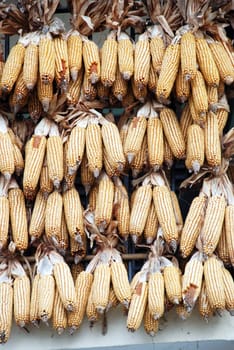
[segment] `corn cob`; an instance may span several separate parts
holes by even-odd
[[[182,296],[184,304],[186,308],[189,312],[191,312],[201,291],[203,272],[203,267],[202,258],[199,252],[196,252],[190,259],[186,264],[184,274],[182,280]]]
[[[222,195],[217,194],[209,198],[205,215],[203,227],[200,235],[202,246],[203,251],[207,256],[211,256],[215,249],[217,245],[222,231],[222,227],[224,219],[225,213],[226,201]]]
[[[144,230],[144,237],[146,241],[147,244],[152,244],[152,243],[156,237],[158,229],[158,225],[159,225],[155,207],[153,201],[152,201],[149,209],[148,214],[145,225]]]
[[[189,312],[183,304],[183,303],[178,304],[180,305],[176,305],[176,313],[179,317],[180,319],[184,321],[188,318],[190,317],[191,313],[192,312]]]
[[[7,190],[3,176],[1,176],[0,179],[0,210],[1,214],[0,229],[0,251],[6,246],[8,238],[9,222],[9,201],[7,197]]]
[[[193,79],[191,83],[192,91],[192,97],[194,105],[196,112],[199,116],[201,119],[205,119],[208,111],[208,99],[207,92],[204,79],[203,78],[202,73],[198,70],[194,79]]]
[[[67,163],[69,173],[72,175],[78,168],[82,160],[84,153],[85,145],[86,123],[79,122],[81,123],[77,122],[79,123],[73,128],[68,140],[67,145],[66,163]]]
[[[92,84],[91,83],[86,74],[86,72],[84,75],[82,87],[82,93],[86,101],[92,101],[96,98],[97,94],[97,90],[96,85]]]
[[[151,62],[149,74],[148,88],[152,93],[156,94],[156,89],[158,80],[158,76],[156,72],[154,71],[152,63]]]
[[[35,196],[35,192],[38,182],[43,164],[43,160],[45,155],[46,147],[46,139],[45,135],[47,135],[49,126],[48,120],[42,119],[35,129],[34,134],[28,142],[26,146],[25,153],[25,166],[23,180],[23,187],[24,193],[26,198],[32,198]]]
[[[39,43],[39,70],[40,80],[42,85],[51,85],[54,79],[55,73],[55,49],[54,42],[50,33],[48,31],[48,33],[42,36],[41,37]]]
[[[118,50],[118,45],[116,39],[116,33],[117,32],[113,31],[107,36],[107,39],[105,40],[101,50],[101,81],[104,86],[112,86],[115,80],[117,66]]]
[[[21,276],[17,276],[14,280],[13,287],[14,309],[14,318],[17,325],[21,327],[25,327],[26,324],[29,323],[30,317],[30,282],[29,278],[25,273],[24,271],[21,271],[25,274]],[[22,270],[24,269],[21,266]]]
[[[88,78],[91,82],[93,84],[97,83],[100,78],[100,61],[98,49],[97,45],[92,41],[85,39],[83,43],[83,58],[85,69],[86,75],[87,73]]]
[[[128,132],[124,146],[124,152],[128,159],[128,160],[130,164],[136,154],[140,151],[145,133],[147,126],[147,122],[146,118],[148,111],[148,105],[146,105],[141,108],[137,111],[137,116],[132,119],[130,125],[128,129]]]
[[[125,158],[122,145],[120,136],[119,131],[117,127],[114,123],[105,121],[104,119],[101,130],[103,143],[106,151],[107,153],[107,157],[110,157],[113,161],[117,163],[117,169],[121,171],[123,171],[125,164]]]
[[[176,224],[176,220],[171,197],[170,192],[166,185],[162,185],[153,187],[153,199],[159,223],[162,228],[165,241],[168,243],[173,252],[177,249],[178,234],[178,229]]]
[[[100,82],[98,82],[96,86],[97,88],[97,94],[98,98],[102,101],[107,102],[109,101],[110,88],[106,86],[105,86]]]
[[[24,81],[23,76],[23,72],[22,70],[17,79],[12,97],[11,104],[12,102],[13,112],[16,114],[22,107],[26,105],[28,99],[29,93],[29,91]]]
[[[197,72],[196,53],[196,42],[194,34],[190,32],[187,32],[182,35],[181,40],[181,65],[182,75],[185,80],[193,80],[195,77]]]
[[[168,169],[172,168],[173,162],[174,157],[171,149],[165,137],[164,138],[164,161],[163,161]]]
[[[32,285],[31,297],[30,306],[30,321],[33,325],[37,325],[40,317],[39,316],[39,286],[40,274],[36,274],[33,280]]]
[[[115,195],[114,204],[114,210],[115,216],[118,222],[118,231],[121,236],[125,239],[127,239],[129,232],[130,211],[129,204],[128,194],[126,189],[119,178],[118,177],[115,181],[114,179],[115,185],[115,192],[114,197]],[[90,206],[90,202],[89,200],[89,204]]]
[[[77,173],[78,172],[73,170],[73,172],[71,176],[69,170],[69,169],[67,165],[67,157],[68,143],[67,141],[64,145],[64,154],[63,158],[64,162],[64,173],[63,190],[65,191],[72,188],[74,186]]]
[[[199,306],[199,312],[203,319],[208,322],[209,317],[212,316],[213,312],[213,311],[210,305],[207,294],[206,285],[204,279],[203,281],[201,291],[200,293],[198,302]]]
[[[49,194],[53,191],[53,183],[49,177],[48,167],[47,162],[46,156],[45,156],[43,164],[41,171],[40,178],[40,189],[44,197],[47,198]]]
[[[209,86],[208,84],[207,89],[208,102],[209,108],[210,110],[215,113],[217,112],[218,95],[218,89],[217,87]]]
[[[146,222],[150,207],[152,199],[152,192],[151,185],[145,184],[144,184],[138,188],[136,192],[135,196],[131,210],[129,226],[129,233],[131,234],[132,238],[135,243],[137,242],[138,237],[142,235]]]
[[[221,261],[220,261],[214,256],[208,258],[205,262],[204,267],[204,276],[205,280],[208,299],[210,304],[211,308],[216,310],[219,314],[220,313],[225,309],[225,287],[223,279],[222,268]]]
[[[36,89],[34,89],[32,93],[29,95],[28,104],[28,112],[30,115],[31,119],[35,122],[36,122],[40,119],[42,112],[42,106],[40,101],[39,101]]]
[[[76,295],[77,299],[77,303],[76,310],[68,314],[68,321],[69,331],[71,335],[76,329],[78,329],[81,324],[84,317],[89,295],[90,293],[93,280],[93,276],[91,272],[85,271],[81,271],[77,277],[75,284]]]
[[[229,110],[230,112],[226,97],[226,95],[222,95],[224,96],[219,100],[219,105],[216,111],[216,115],[218,123],[219,134],[221,134],[222,136],[223,130],[228,120]]]
[[[214,41],[214,42],[209,43],[209,47],[211,51],[212,55],[220,75],[221,80],[226,84],[229,85],[234,81],[234,68],[229,56],[227,52],[221,42]]]
[[[90,204],[88,206],[91,212],[95,211],[97,204],[98,187],[98,185],[93,185],[89,193],[89,199],[88,203]]]
[[[32,242],[35,239],[39,238],[42,234],[44,230],[45,226],[46,206],[47,206],[46,201],[46,199],[41,191],[39,191],[36,197],[36,198],[31,218],[30,223],[29,230],[29,234],[31,237]]]
[[[196,38],[196,54],[199,67],[200,70],[205,80],[208,85],[217,86],[219,85],[219,79],[220,81],[219,72],[216,65],[210,48],[207,42],[204,38],[200,37],[202,38]]]
[[[164,281],[163,276],[160,271],[157,271],[149,275],[148,290],[148,304],[149,310],[154,319],[158,319],[161,318],[164,313]]]
[[[70,270],[69,266],[63,261],[59,261],[55,263],[53,267],[53,272],[55,279],[57,288],[63,305],[66,310],[70,312],[70,311],[74,311],[77,305],[77,301],[74,283],[73,280]]]
[[[5,343],[8,341],[11,331],[12,322],[13,302],[13,289],[11,283],[8,276],[8,280],[5,281],[0,283],[0,344]]]
[[[186,104],[183,109],[181,115],[179,123],[180,123],[180,128],[184,139],[186,144],[187,144],[187,134],[189,126],[192,125],[193,119],[190,111],[189,104],[190,103],[186,103]]]
[[[24,167],[24,160],[21,152],[19,148],[16,144],[13,144],[13,154],[14,158],[15,172],[17,176],[20,176],[22,174]]]
[[[73,263],[71,266],[71,273],[73,278],[74,284],[76,284],[76,280],[79,274],[83,271],[84,271],[84,267],[82,263],[78,263],[78,264]]]
[[[3,92],[8,93],[12,90],[14,83],[16,82],[22,68],[23,62],[24,61],[25,49],[24,45],[22,43],[18,42],[17,44],[12,47],[5,63],[1,78],[0,87]]]
[[[68,86],[69,78],[68,58],[67,41],[64,37],[60,36],[53,39],[54,46],[55,60],[55,77],[57,84],[62,90],[62,91],[66,91]]]
[[[233,266],[234,264],[234,238],[233,234],[234,224],[234,205],[230,204],[226,207],[225,212],[225,227],[227,244],[229,255],[230,261]]]
[[[92,185],[93,185],[94,179],[95,179],[93,174],[90,170],[88,166],[88,161],[87,156],[85,151],[81,164],[81,182],[85,189],[86,196],[88,194],[90,190]]]
[[[159,321],[155,319],[154,319],[149,310],[149,308],[147,305],[145,310],[144,317],[144,328],[146,333],[153,337],[155,336],[159,329]]]
[[[76,31],[74,30],[69,36],[67,40],[68,61],[68,64],[71,77],[74,83],[77,79],[82,66],[82,40],[80,34]]]
[[[113,289],[113,287],[111,284],[109,295],[108,304],[106,310],[106,312],[110,310],[112,308],[114,308],[118,306],[119,304],[119,300],[117,298],[115,293]]]
[[[62,218],[63,200],[62,196],[59,192],[55,191],[49,195],[46,205],[45,218],[45,230],[46,236],[50,239],[51,239],[57,243],[59,242],[61,235],[61,222]]]
[[[149,42],[148,35],[149,34],[145,33],[141,35],[140,35],[137,42],[135,46],[134,61],[134,81],[138,89],[143,89],[143,87],[147,86],[149,78],[150,64],[150,47]]]
[[[197,111],[196,111],[194,103],[192,96],[190,96],[189,101],[189,108],[192,118],[193,121],[198,124],[202,126],[203,128],[204,126],[205,119],[203,115],[202,118]]]
[[[180,234],[183,227],[183,219],[179,202],[178,198],[175,192],[174,191],[170,191],[172,203],[173,208],[175,216],[177,226]]]
[[[216,168],[220,166],[221,162],[221,146],[219,137],[219,133],[217,117],[214,113],[210,111],[207,116],[207,121],[205,127],[205,151],[206,159],[208,163],[209,166]]]
[[[17,249],[21,251],[23,251],[27,249],[28,245],[28,233],[27,220],[25,202],[24,196],[22,190],[17,187],[19,186],[15,183],[12,183],[12,187],[9,192],[9,202],[10,212],[11,228],[12,232],[13,240]]]
[[[167,108],[165,108],[161,110],[160,115],[160,119],[162,123],[164,133],[174,156],[180,159],[184,158],[185,154],[185,143],[179,124],[178,120],[177,120],[175,112],[171,109]]]
[[[101,131],[100,127],[94,118],[88,125],[86,131],[86,152],[90,171],[95,175],[93,176],[98,177],[102,168],[102,142]]]
[[[77,191],[74,187],[69,190],[66,191],[63,195],[63,199],[65,216],[68,230],[70,237],[74,239],[81,245],[82,245],[84,236],[83,219],[83,212],[82,208],[78,191]]]
[[[56,287],[55,293],[52,317],[52,325],[53,329],[55,329],[58,334],[59,335],[61,335],[63,333],[67,326],[67,315],[62,302],[58,291]]]
[[[63,211],[62,216],[61,227],[61,231],[58,243],[59,251],[62,255],[65,255],[65,253],[69,246],[69,235],[66,222],[65,215]]]
[[[156,116],[154,117],[151,116],[148,120],[147,125],[147,139],[148,151],[149,163],[150,165],[154,170],[155,171],[159,169],[163,162],[164,151],[163,144],[163,129],[161,120]]]
[[[82,69],[78,72],[78,76],[76,80],[74,81],[70,81],[68,87],[67,98],[67,102],[68,106],[73,106],[77,104],[79,100],[81,92],[81,90],[83,79],[83,69]]]
[[[203,165],[204,161],[204,147],[205,149],[204,140],[204,131],[199,125],[193,124],[188,127],[187,134],[187,148],[186,159],[185,163],[187,168],[191,171],[193,170],[195,173],[199,172],[201,166]]]
[[[8,135],[7,124],[5,120],[1,115],[0,117],[0,171],[4,176],[5,178],[9,180],[15,169],[14,162],[14,158],[13,145],[9,133]]]
[[[159,26],[155,25],[154,25],[151,33],[150,48],[151,57],[153,68],[156,73],[160,73],[161,68],[164,55],[165,51],[165,47],[164,42],[161,36],[161,33],[159,29]]]
[[[103,232],[105,228],[109,225],[112,215],[114,196],[114,185],[109,176],[104,173],[103,173],[100,178],[100,183],[99,181],[97,200],[95,214],[95,223],[98,227],[101,232]]]
[[[140,326],[143,318],[146,307],[148,294],[148,283],[145,281],[138,281],[133,294],[132,297],[128,314],[127,321],[127,328],[132,332],[136,331]]]
[[[225,223],[222,228],[222,230],[218,244],[216,250],[216,252],[218,256],[222,261],[225,264],[223,265],[228,265],[230,264],[229,251],[228,247],[226,231],[225,227]],[[227,208],[226,206],[225,213],[225,219],[226,221],[226,216]]]
[[[47,84],[42,83],[40,79],[39,78],[37,85],[37,89],[38,99],[40,102],[42,106],[44,112],[48,112],[53,96],[53,86],[52,82],[50,82]]]
[[[167,297],[172,304],[179,304],[182,300],[182,294],[181,277],[181,273],[180,269],[172,264],[168,264],[170,265],[165,266],[163,270],[163,275],[166,293]]]
[[[156,93],[159,101],[163,103],[164,102],[168,99],[174,84],[177,75],[180,62],[180,45],[177,41],[177,40],[176,36],[175,38],[171,43],[166,49],[164,54],[160,73],[157,86],[157,90]]]
[[[200,232],[204,218],[205,213],[205,209],[207,200],[206,196],[201,193],[199,196],[194,198],[189,209],[182,232],[180,242],[180,251],[183,258],[184,258],[188,257],[191,253],[195,245],[195,244]]]
[[[93,285],[92,285],[90,293],[88,297],[88,299],[86,309],[86,314],[88,321],[92,322],[91,323],[91,325],[98,320],[99,316],[99,314],[96,309],[93,302]]]
[[[232,316],[234,313],[234,283],[233,278],[231,274],[227,269],[223,267],[222,270],[222,275],[223,279],[225,296],[225,301],[226,309]]]
[[[133,78],[131,80],[131,89],[133,96],[133,100],[136,99],[140,101],[141,103],[145,103],[147,96],[148,93],[147,86],[143,86],[142,89],[139,89],[135,82]],[[123,99],[122,103],[123,107],[125,105],[127,105],[126,99]],[[130,106],[132,101],[132,96],[130,95],[129,97],[131,100],[129,104]]]
[[[112,260],[111,263],[111,279],[114,292],[117,298],[121,304],[128,308],[131,298],[131,291],[126,268],[120,257],[119,258],[117,253]]]
[[[177,75],[175,82],[175,91],[177,99],[179,102],[183,103],[187,101],[190,95],[190,84],[189,80],[186,80],[183,75],[182,72],[181,68],[180,68]],[[181,58],[182,60],[182,56],[181,54]]]
[[[56,124],[52,124],[49,134],[49,137],[47,141],[47,147],[46,152],[48,171],[50,180],[53,182],[54,187],[58,189],[63,178],[63,145],[61,136],[59,135],[59,131],[57,126]]]
[[[109,265],[106,263],[101,263],[96,266],[94,273],[93,285],[92,290],[92,301],[96,310],[99,312],[97,313],[103,313],[106,308],[108,304],[109,293],[110,287],[110,282],[111,274]]]
[[[40,36],[36,35],[35,36],[31,42],[27,47],[25,51],[24,61],[23,68],[23,78],[24,82],[28,89],[29,90],[33,90],[33,89],[37,82],[39,65],[39,46],[38,48],[39,41],[39,37]]]
[[[44,275],[40,275],[37,288],[38,288],[37,294],[38,296],[38,313],[39,317],[43,322],[47,323],[48,321],[51,317],[53,312],[53,308],[55,291],[55,282],[54,277],[50,274],[46,274]]]
[[[120,176],[120,172],[118,163],[115,161],[114,161],[113,157],[108,154],[104,146],[103,148],[103,162],[105,171],[108,176],[112,178],[112,177],[116,177]]]
[[[147,157],[148,153],[147,144],[147,136],[145,133],[143,140],[142,145],[140,150],[136,155],[132,161],[130,165],[130,167],[132,171],[133,178],[137,177],[138,175],[147,164]]]
[[[127,95],[128,89],[128,84],[126,80],[123,77],[119,70],[119,68],[117,65],[115,81],[114,82],[112,88],[113,95],[120,101],[122,101],[125,96]]]
[[[134,63],[133,54],[134,50],[133,49],[133,45],[129,37],[126,33],[123,32],[122,31],[118,37],[118,58],[119,70],[125,80],[129,80],[133,74],[134,70]]]

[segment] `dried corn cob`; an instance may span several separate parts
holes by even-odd
[[[220,261],[214,256],[212,256],[207,259],[204,264],[204,276],[205,280],[208,299],[210,304],[211,308],[216,310],[219,314],[220,313],[225,309],[225,287],[223,279],[222,266]]]
[[[40,101],[39,101],[36,89],[34,89],[32,93],[29,95],[28,104],[28,111],[32,120],[36,122],[40,119],[42,112],[42,106]]]
[[[148,286],[148,304],[149,310],[154,319],[158,319],[161,318],[164,313],[164,281],[162,273],[160,271],[156,271],[152,273],[151,273],[149,277]]]
[[[110,281],[111,275],[110,268],[108,264],[109,263],[100,262],[96,267],[94,272],[94,276],[92,290],[92,301],[96,310],[99,312],[97,313],[103,313],[106,308],[108,304],[109,293],[110,287]]]
[[[58,126],[54,123],[53,123],[50,128],[49,137],[47,141],[47,147],[46,152],[48,171],[50,180],[53,182],[54,187],[58,189],[63,178],[63,172],[64,174],[63,165],[63,146],[62,139],[59,133]]]
[[[208,109],[208,99],[207,92],[204,79],[200,71],[197,71],[196,75],[194,78],[191,83],[192,91],[192,97],[195,109],[200,118],[205,120]]]
[[[15,172],[17,176],[20,176],[22,174],[24,167],[24,160],[21,152],[19,148],[16,144],[13,144],[13,152],[14,158]]]
[[[209,108],[212,112],[216,113],[217,111],[218,95],[218,89],[219,88],[208,85],[207,88],[207,92]]]
[[[152,200],[152,192],[151,185],[142,183],[144,184],[137,189],[134,199],[133,204],[131,210],[129,226],[129,232],[131,235],[134,242],[135,244],[137,241],[138,237],[142,235],[146,222],[148,214],[149,214],[150,205]]]
[[[232,204],[230,204],[226,207],[225,212],[225,228],[226,234],[227,246],[228,248],[230,261],[233,266],[234,264],[234,238],[233,234],[234,222],[234,205]]]
[[[36,197],[36,198],[31,218],[30,223],[29,230],[29,234],[31,237],[32,242],[35,239],[39,238],[42,234],[44,230],[45,226],[46,206],[47,206],[45,197],[41,191],[39,191]]]
[[[155,206],[152,200],[151,203],[148,213],[144,229],[144,237],[146,241],[147,244],[152,244],[152,243],[156,237],[158,229],[158,225],[159,225],[155,207]]]
[[[142,89],[147,86],[149,77],[150,65],[150,48],[148,36],[148,35],[146,31],[145,33],[140,35],[137,42],[135,46],[134,61],[134,81],[138,89]]]
[[[101,175],[98,190],[97,200],[95,214],[95,222],[101,232],[103,232],[105,228],[109,225],[112,215],[114,196],[114,185],[108,175],[107,175],[103,172]]]
[[[84,237],[83,216],[83,212],[82,208],[78,191],[73,187],[65,192],[64,192],[63,196],[64,210],[66,221],[67,226],[70,237],[74,239],[81,245],[83,244]]]
[[[11,272],[15,277],[13,285],[14,312],[14,318],[17,325],[21,327],[25,327],[28,322],[29,324],[30,318],[30,281],[23,268],[19,262],[14,260],[13,265],[12,272]]]
[[[61,222],[62,218],[63,200],[62,196],[59,192],[55,191],[53,191],[49,196],[47,200],[46,206],[45,217],[45,232],[48,238],[58,244],[61,234]]]
[[[98,177],[102,168],[102,143],[101,130],[96,119],[95,118],[90,121],[92,122],[88,124],[86,131],[86,152],[90,171],[95,175],[93,176]]]
[[[151,114],[148,120],[147,125],[147,141],[148,151],[149,163],[155,172],[159,169],[163,162],[164,151],[163,142],[163,129],[161,121],[158,117],[157,113],[151,110]]]
[[[97,45],[92,41],[89,40],[85,38],[84,42],[83,43],[83,58],[85,69],[85,71],[88,77],[92,84],[95,84],[100,78],[100,61],[98,49]]]
[[[96,85],[92,84],[91,83],[86,74],[85,72],[83,79],[82,89],[82,93],[84,96],[85,100],[89,101],[93,101],[96,98],[97,94],[97,90]]]
[[[94,179],[95,179],[93,174],[90,170],[88,166],[88,161],[87,156],[85,151],[81,164],[81,182],[85,189],[86,196],[88,194],[90,190],[92,185],[93,185]]]
[[[167,296],[170,302],[174,304],[178,304],[181,302],[182,298],[181,274],[180,268],[172,264],[169,264],[164,267],[163,271],[163,275],[166,293]]]
[[[43,85],[51,85],[54,79],[55,73],[55,49],[53,40],[51,35],[48,31],[47,34],[41,36],[39,43],[39,72],[41,84],[41,89]]]
[[[74,81],[70,81],[69,83],[67,95],[67,102],[68,106],[73,106],[77,104],[79,100],[81,92],[81,90],[83,79],[83,69],[82,69],[78,72],[78,76],[76,80]]]
[[[24,82],[28,89],[29,90],[33,90],[33,89],[37,82],[39,65],[39,48],[38,46],[40,38],[38,34],[35,34],[32,38],[31,42],[30,42],[25,51],[24,61],[23,68],[23,78]]]
[[[194,103],[192,96],[189,99],[189,108],[193,121],[198,124],[202,126],[202,127],[204,126],[204,122],[205,122],[204,116],[201,117],[197,111],[196,111]]]
[[[218,124],[217,117],[214,113],[210,111],[207,116],[207,121],[205,127],[205,151],[206,159],[208,163],[208,165],[212,167],[217,168],[220,166],[221,162],[221,146],[220,142]]]
[[[189,80],[186,80],[183,75],[182,72],[181,68],[180,68],[177,75],[175,82],[175,91],[177,99],[179,102],[183,103],[187,101],[190,95],[190,84]],[[181,56],[181,61],[182,59],[182,54]]]
[[[229,251],[228,247],[226,231],[225,227],[225,223],[222,228],[222,231],[220,236],[219,241],[217,245],[216,252],[219,258],[223,261],[224,265],[228,265],[230,264]],[[226,206],[225,213],[225,217],[226,215],[227,207]]]
[[[52,100],[53,96],[53,86],[52,82],[50,82],[47,84],[42,83],[40,79],[37,84],[37,90],[38,98],[42,106],[44,112],[48,112],[50,104]]]
[[[133,54],[134,50],[133,49],[133,45],[129,37],[126,33],[123,32],[122,31],[118,37],[118,58],[119,70],[125,80],[129,80],[133,74],[134,70],[134,63]]]
[[[55,291],[55,282],[54,277],[50,274],[43,274],[45,275],[40,275],[40,277],[38,283],[38,304],[38,313],[39,317],[43,322],[47,323],[48,321],[51,317],[53,312],[53,308]]]
[[[148,334],[153,337],[155,336],[159,329],[159,321],[154,318],[153,317],[150,312],[148,307],[147,305],[145,310],[144,317],[144,328],[147,334]]]
[[[209,43],[209,47],[211,51],[212,55],[220,75],[221,80],[224,81],[225,84],[230,85],[234,80],[234,68],[229,56],[227,52],[221,42],[213,41]]]
[[[71,77],[74,83],[77,79],[82,66],[82,40],[80,34],[75,30],[73,31],[72,31],[67,40],[68,61],[68,64]]]
[[[141,103],[145,103],[147,97],[148,89],[147,91],[147,86],[143,86],[143,88],[141,89],[138,88],[133,78],[131,80],[131,89],[133,96],[133,100],[135,99],[139,100]],[[123,107],[125,105],[131,105],[132,102],[135,102],[133,101],[132,101],[132,97],[130,94],[129,98],[130,100],[129,104],[127,104],[127,100],[126,102],[127,96],[122,102]]]
[[[180,249],[182,257],[184,258],[188,257],[191,253],[195,245],[195,244],[200,232],[204,218],[207,199],[205,195],[201,192],[199,196],[194,198],[189,209],[189,211],[186,217],[185,223],[182,231],[180,243]]]
[[[38,274],[37,273],[34,277],[32,284],[31,298],[30,305],[30,322],[34,325],[38,325],[38,321],[40,317],[39,314],[39,285],[40,275]]]
[[[198,302],[199,306],[199,312],[203,319],[208,322],[209,317],[212,316],[213,312],[213,311],[210,305],[208,298],[205,281],[203,279],[201,291],[200,293]]]
[[[204,151],[205,146],[204,143],[204,131],[199,125],[193,124],[188,127],[187,134],[187,147],[186,160],[185,162],[187,169],[196,173],[199,172],[201,166],[203,165],[205,156]]]
[[[164,161],[163,161],[169,170],[172,167],[174,158],[172,151],[165,137],[164,138]]]
[[[21,72],[19,75],[15,84],[14,93],[13,91],[12,99],[8,102],[11,104],[12,104],[14,114],[16,114],[22,107],[26,105],[28,99],[29,93],[29,91],[24,81],[23,76],[23,71],[21,71]]]
[[[12,322],[13,304],[13,293],[12,282],[10,278],[6,272],[1,270],[0,296],[0,344],[5,343],[8,341],[11,331]]]
[[[4,118],[0,114],[0,171],[4,176],[5,178],[9,180],[15,169],[14,162],[14,158],[13,145],[9,133],[8,135],[7,123]]]
[[[138,175],[143,169],[147,164],[147,154],[148,156],[147,150],[148,152],[147,145],[147,137],[145,133],[143,140],[142,145],[140,150],[136,155],[132,161],[130,165],[131,171],[132,169],[132,174],[133,178],[137,177]]]
[[[90,320],[91,324],[92,324],[98,320],[99,315],[94,305],[93,300],[93,285],[92,285],[90,293],[88,297],[87,305],[86,310],[86,315],[89,322]]]
[[[65,255],[65,253],[69,246],[69,235],[67,226],[64,211],[62,214],[61,228],[61,232],[58,243],[59,248],[59,252],[63,255]]]
[[[174,156],[180,159],[184,158],[185,154],[185,143],[179,124],[178,120],[177,120],[175,112],[171,109],[167,108],[165,108],[161,110],[160,115],[160,119],[162,123],[164,133]]]
[[[10,186],[9,197],[10,217],[11,223],[11,227],[13,239],[15,245],[18,250],[23,251],[27,249],[28,245],[28,233],[27,220],[25,202],[24,195],[22,191],[18,186],[16,182],[12,180]]]
[[[12,47],[5,63],[1,78],[0,87],[3,92],[9,93],[12,89],[15,82],[16,82],[22,68],[23,62],[24,61],[25,49],[24,45],[19,41],[17,44]]]
[[[126,268],[119,254],[117,253],[112,255],[114,256],[113,257],[111,261],[111,279],[114,292],[117,298],[121,304],[128,308],[131,298],[131,291]]]
[[[109,295],[108,306],[107,304],[106,312],[108,311],[112,308],[114,308],[118,306],[119,304],[119,300],[118,300],[111,284]]]
[[[158,81],[156,94],[160,102],[164,102],[168,99],[174,84],[177,75],[180,62],[180,44],[178,43],[178,39],[176,36],[172,41],[170,45],[166,48],[162,63],[161,69]]]
[[[9,222],[9,214],[10,216],[9,209],[9,201],[7,197],[8,185],[7,188],[3,177],[1,174],[0,179],[0,210],[1,214],[0,229],[0,250],[1,250],[6,246],[8,238]]]
[[[127,94],[128,90],[128,86],[127,82],[123,77],[119,70],[119,68],[117,65],[115,81],[114,82],[112,88],[113,95],[120,101],[124,100],[123,99]]]
[[[148,88],[152,93],[156,94],[156,89],[158,80],[158,76],[156,72],[154,71],[152,63],[151,62],[149,74]]]
[[[47,198],[49,194],[53,191],[53,183],[49,177],[48,167],[47,162],[46,156],[45,155],[43,165],[41,170],[40,179],[40,189],[44,197]]]
[[[154,25],[151,32],[150,49],[151,56],[152,62],[153,67],[155,72],[160,73],[161,68],[164,55],[165,51],[165,47],[164,42],[162,38],[162,34],[159,26],[155,25]]]
[[[64,37],[60,36],[53,39],[54,46],[55,62],[55,77],[57,84],[62,90],[62,91],[66,91],[68,86],[69,78],[68,58],[67,41]]]
[[[186,103],[186,104],[183,109],[181,115],[179,123],[180,123],[180,128],[184,139],[186,144],[187,144],[187,132],[190,125],[192,125],[193,120],[191,112],[190,113],[189,103]]]
[[[61,335],[63,333],[67,326],[67,316],[66,311],[64,307],[57,288],[56,288],[55,292],[53,309],[52,318],[52,325],[53,329],[55,329],[58,334],[59,335]]]
[[[115,179],[114,180],[115,185],[114,204],[114,214],[118,222],[118,231],[121,236],[125,239],[127,239],[129,232],[130,211],[129,204],[128,194],[126,189],[119,178]],[[90,200],[89,202],[89,207],[90,205]]]
[[[115,80],[116,72],[117,68],[118,48],[118,44],[116,40],[116,33],[115,31],[111,31],[106,40],[105,40],[101,50],[101,81],[104,86],[112,86]]]
[[[182,75],[185,80],[193,80],[195,77],[197,72],[196,53],[196,42],[194,34],[188,31],[182,35],[181,40],[181,65]]]
[[[189,312],[191,312],[201,291],[203,272],[203,265],[201,253],[197,252],[190,259],[186,264],[184,274],[182,280],[182,296],[184,304],[186,308]]]
[[[223,267],[222,270],[222,275],[223,279],[225,296],[225,301],[226,309],[232,316],[234,313],[234,283],[233,278],[231,274],[227,269]]]
[[[202,37],[198,37],[197,39],[196,37],[196,54],[199,67],[200,70],[205,80],[208,85],[217,86],[219,85],[219,72],[216,65],[210,48],[206,40]]]
[[[222,95],[224,96],[219,100],[219,104],[220,104],[217,109],[216,114],[217,119],[218,123],[219,134],[222,134],[223,132],[223,130],[228,120],[229,110],[230,112],[229,106],[227,102],[226,95]]]

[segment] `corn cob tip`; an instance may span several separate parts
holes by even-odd
[[[64,333],[64,328],[62,327],[58,327],[56,330],[58,335],[62,335],[63,331]]]
[[[31,323],[34,327],[39,328],[39,324],[37,320],[32,320]]]
[[[53,181],[53,184],[56,190],[57,189],[58,190],[60,186],[60,181],[57,179]]]
[[[77,171],[79,164],[74,165],[76,166],[69,166],[68,169],[68,175],[73,176],[71,175],[75,174],[76,170]]]
[[[131,162],[132,162],[134,158],[134,154],[130,153],[129,154],[128,152],[127,157],[129,164],[131,164]]]
[[[177,241],[174,239],[172,239],[169,244],[170,250],[173,252],[171,253],[175,253],[177,249]]]
[[[154,239],[153,237],[147,237],[146,239],[146,243],[150,245],[150,243],[151,245]]]
[[[41,100],[42,107],[44,112],[48,112],[50,103],[50,100],[47,98],[43,98],[42,102]]]
[[[70,71],[71,77],[73,82],[75,82],[77,80],[78,76],[78,70],[75,68],[71,68]]]
[[[11,174],[7,172],[4,172],[3,175],[6,181],[9,181],[11,178]]]
[[[85,190],[86,197],[89,193],[91,188],[91,185],[87,184],[89,185],[86,185],[84,186]]]
[[[227,85],[231,85],[233,83],[234,79],[232,76],[226,76],[224,80],[225,84]]]
[[[138,239],[137,235],[131,235],[132,240],[134,244],[136,244]]]
[[[69,335],[73,335],[77,329],[77,327],[76,326],[72,326],[68,328],[68,331]]]
[[[123,72],[122,75],[123,79],[126,80],[130,80],[131,77],[131,73],[129,72]]]
[[[194,161],[192,161],[192,167],[195,174],[199,172],[200,170],[200,163],[196,160]]]
[[[100,173],[99,169],[95,169],[93,172],[95,178],[98,178]]]
[[[32,89],[33,91],[34,86],[35,85],[31,83],[27,83],[26,85],[27,89],[31,91]]]
[[[91,84],[96,84],[98,82],[99,78],[98,74],[94,72],[93,71],[90,75],[90,80]]]
[[[96,309],[99,314],[104,314],[105,311],[105,307],[101,306],[97,306]]]
[[[17,325],[21,328],[25,327],[26,324],[25,321],[21,320],[22,321],[17,322]]]
[[[231,309],[229,310],[228,311],[231,316],[234,316],[234,309]]]

